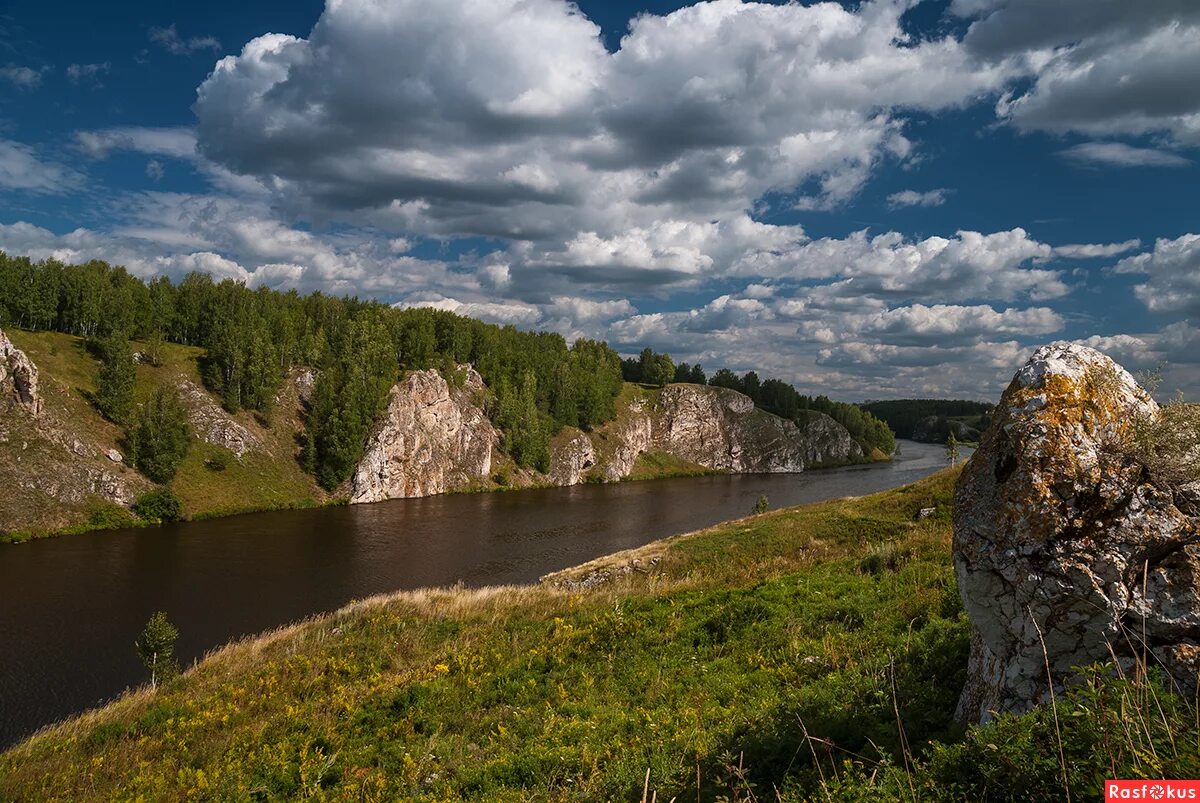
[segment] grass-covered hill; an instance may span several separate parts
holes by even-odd
[[[1195,708],[1141,680],[1090,680],[1057,706],[962,733],[952,722],[967,657],[968,631],[951,568],[949,511],[953,474],[948,471],[910,487],[872,496],[767,513],[647,546],[553,576],[539,586],[416,591],[378,598],[220,650],[165,688],[139,690],[104,708],[48,729],[0,756],[0,800],[650,800],[1018,800],[1097,799],[1104,777],[1194,777],[1200,770]],[[934,517],[917,520],[923,507],[937,508]]]
[[[0,328],[59,332],[85,338],[104,353],[112,382],[98,397],[108,417],[120,422],[127,407],[125,360],[128,340],[203,348],[199,371],[205,386],[227,411],[269,415],[291,372],[299,365],[313,369],[315,378],[303,434],[304,467],[326,491],[334,491],[354,472],[372,425],[385,406],[391,387],[404,372],[436,368],[451,375],[459,364],[470,363],[479,372],[490,393],[486,414],[503,434],[505,451],[520,467],[546,473],[550,467],[550,440],[565,427],[589,429],[613,420],[622,384],[621,357],[605,343],[579,338],[569,345],[560,334],[495,325],[433,309],[397,309],[375,301],[247,287],[230,279],[215,281],[211,275],[193,272],[176,284],[164,276],[146,282],[100,260],[71,266],[54,260],[34,261],[0,252]],[[847,421],[864,452],[892,452],[892,434],[883,424],[846,404],[830,412],[852,413]],[[652,382],[660,387],[674,379],[673,365],[665,355],[658,355],[666,370]],[[762,407],[790,419],[792,415],[762,403]]]
[[[145,493],[154,485],[129,465],[126,432],[100,414],[93,403],[99,366],[85,339],[61,333],[7,329],[8,337],[37,365],[44,413],[40,422],[16,415],[5,417],[5,428],[23,427],[0,440],[0,484],[8,490],[0,501],[0,532],[7,530],[17,539],[54,531],[137,524],[134,514],[94,493],[89,483],[94,472],[102,471],[121,479],[133,494]],[[179,393],[188,408],[201,406],[206,414],[242,427],[256,444],[239,458],[197,437],[168,487],[181,499],[185,517],[217,516],[241,511],[310,506],[331,499],[297,460],[300,405],[292,381],[282,384],[279,401],[265,413],[223,411],[202,386],[199,370],[202,349],[165,343],[158,348],[158,364],[139,363],[134,397],[142,403],[161,388],[191,390]],[[112,449],[125,457],[118,465],[105,456]],[[55,483],[53,496],[46,494],[46,483]],[[132,341],[134,350],[146,347],[141,341]]]

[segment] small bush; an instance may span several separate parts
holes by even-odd
[[[135,526],[139,523],[136,518],[125,508],[110,502],[100,502],[92,510],[88,520],[89,527],[96,529],[120,529]]]
[[[767,495],[759,495],[756,501],[753,511],[754,514],[761,514],[767,512],[769,509],[769,501]]]
[[[171,491],[165,488],[159,488],[148,492],[139,497],[133,507],[133,511],[143,520],[151,522],[165,522],[178,521],[182,515],[182,504],[179,498]]]

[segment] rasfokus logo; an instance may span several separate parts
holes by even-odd
[[[1106,780],[1105,785],[1105,801],[1166,801],[1189,800],[1200,801],[1200,780]]]

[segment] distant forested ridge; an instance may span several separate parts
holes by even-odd
[[[624,380],[659,385],[672,381],[711,385],[735,390],[749,396],[759,408],[794,422],[803,429],[810,412],[822,413],[831,417],[848,430],[851,436],[863,449],[864,454],[869,455],[876,449],[888,456],[895,450],[895,435],[885,422],[857,405],[833,401],[823,395],[814,397],[801,394],[790,384],[776,379],[762,380],[754,370],[739,376],[729,369],[721,368],[709,378],[700,364],[690,366],[686,363],[675,365],[668,354],[660,354],[645,348],[637,358],[626,358],[621,364]]]
[[[912,438],[915,431],[922,421],[931,417],[946,419],[971,419],[971,425],[977,429],[985,429],[994,406],[990,403],[965,400],[920,399],[902,399],[904,400],[870,401],[861,404],[862,408],[888,424],[899,438]]]
[[[192,273],[177,284],[162,276],[146,282],[99,260],[76,266],[0,254],[0,326],[59,331],[107,343],[137,339],[152,343],[164,340],[206,349],[202,370],[204,381],[228,410],[269,410],[291,366],[304,365],[319,369],[306,424],[305,465],[326,489],[332,489],[349,476],[361,454],[366,435],[402,371],[436,368],[453,381],[456,363],[473,363],[490,389],[484,406],[495,422],[504,429],[511,454],[522,464],[546,470],[549,438],[564,425],[590,427],[612,418],[622,383],[619,355],[605,344],[582,338],[569,347],[560,334],[524,332],[430,309],[394,309],[376,301],[250,288],[230,279],[215,281],[209,274]]]

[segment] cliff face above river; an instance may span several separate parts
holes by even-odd
[[[587,481],[616,481],[636,475],[640,458],[659,458],[685,470],[748,473],[801,472],[813,466],[859,460],[863,453],[844,428],[827,416],[813,413],[805,428],[755,408],[750,398],[735,391],[711,386],[676,384],[655,391],[629,387],[619,400],[617,419],[590,432],[569,429],[553,441],[549,473],[517,472],[505,482],[514,485],[571,485]],[[435,370],[412,372],[393,387],[386,412],[376,426],[352,482],[351,503],[434,494],[490,486],[492,469],[508,460],[498,449],[499,435],[482,409],[487,388],[475,370],[462,366],[468,377],[462,388],[454,388]]]
[[[481,406],[485,383],[473,368],[464,368],[466,377],[462,387],[453,387],[436,370],[414,371],[392,388],[386,410],[369,438],[364,455],[353,476],[351,503],[372,502],[395,498],[426,496],[463,488],[489,479],[493,452],[498,442],[497,433]]]
[[[711,472],[801,472],[814,466],[857,461],[863,453],[844,428],[827,416],[812,413],[803,427],[755,408],[747,395],[714,386],[675,384],[659,390],[627,384],[617,400],[615,419],[588,432],[566,427],[553,438],[546,473],[517,466],[501,447],[503,434],[488,419],[489,390],[474,368],[459,365],[450,381],[434,370],[408,372],[391,390],[384,411],[371,430],[362,457],[350,479],[332,496],[325,493],[300,464],[298,443],[305,426],[305,401],[314,383],[312,371],[291,370],[268,414],[228,413],[202,383],[198,367],[202,350],[166,343],[156,363],[140,358],[136,366],[139,400],[161,387],[178,394],[188,413],[194,443],[169,488],[182,499],[184,516],[209,516],[245,510],[306,506],[341,497],[356,503],[468,490],[549,486]],[[124,431],[98,413],[92,401],[99,366],[83,340],[59,333],[16,331],[0,335],[0,485],[10,490],[0,497],[0,532],[26,536],[78,526],[124,526],[135,522],[126,509],[153,485],[127,463]]]

